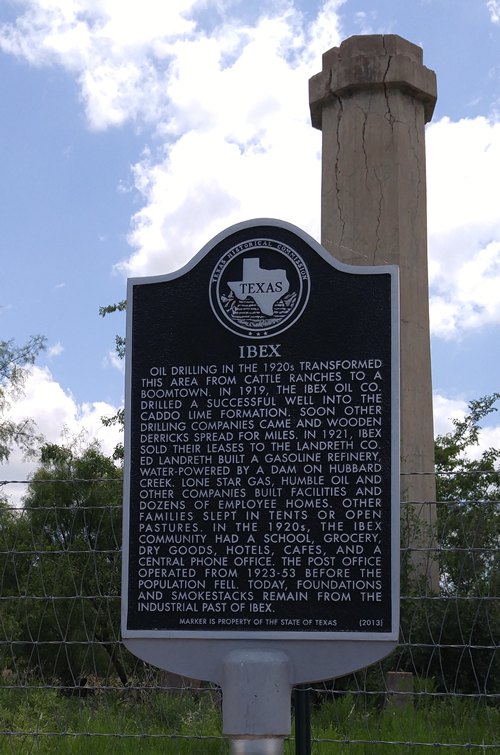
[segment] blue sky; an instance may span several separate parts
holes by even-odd
[[[429,230],[433,372],[437,431],[444,431],[449,417],[463,410],[467,401],[499,389],[500,278],[500,0],[285,0],[261,3],[232,0],[0,0],[0,84],[3,97],[0,125],[0,318],[1,338],[23,342],[31,333],[45,334],[49,347],[28,382],[24,399],[13,408],[14,415],[31,414],[49,439],[58,440],[63,426],[70,436],[83,428],[110,448],[115,438],[100,428],[100,417],[122,404],[123,373],[113,356],[114,334],[123,332],[123,316],[98,317],[98,307],[124,298],[126,276],[168,272],[181,266],[218,232],[233,223],[253,217],[280,217],[319,237],[320,135],[309,124],[307,78],[321,70],[321,53],[355,33],[396,33],[424,47],[424,64],[437,72],[439,97],[433,120],[427,129]],[[482,442],[500,444],[500,420],[493,418]],[[15,454],[8,475],[23,476],[27,469]],[[269,176],[282,176],[278,190]]]

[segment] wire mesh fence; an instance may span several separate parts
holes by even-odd
[[[120,641],[121,479],[118,471],[115,477],[32,480],[23,507],[0,503],[0,753],[129,753],[228,753],[221,723],[221,698],[219,690],[208,682],[184,679],[144,664],[127,652]],[[500,668],[498,649],[500,565],[499,561],[500,503],[496,500],[455,500],[428,503],[433,525],[424,532],[413,503],[402,504],[402,581],[400,646],[389,658],[367,669],[339,679],[310,685],[312,753],[500,752]],[[301,752],[293,736],[284,744],[286,753]],[[440,575],[437,585],[428,577],[433,568]]]

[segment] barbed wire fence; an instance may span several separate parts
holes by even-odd
[[[144,664],[127,652],[120,640],[121,479],[63,479],[51,480],[6,481],[2,484],[37,486],[36,505],[19,506],[3,502],[0,507],[0,753],[69,753],[100,752],[226,753],[229,746],[222,735],[220,690],[207,682],[184,679]],[[500,752],[500,662],[498,653],[500,566],[500,501],[496,500],[429,501],[436,513],[436,530],[423,539],[412,502],[402,503],[402,580],[400,645],[388,659],[347,677],[309,686],[312,709],[312,753]],[[415,553],[439,564],[440,588],[432,590],[427,580],[411,572]],[[297,752],[293,735],[285,744],[285,753]]]

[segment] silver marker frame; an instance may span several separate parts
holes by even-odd
[[[328,263],[341,272],[358,275],[390,274],[391,278],[391,585],[392,631],[384,633],[365,631],[346,632],[336,631],[252,630],[221,629],[217,630],[132,630],[127,628],[129,572],[130,489],[131,455],[130,445],[131,429],[131,404],[132,348],[126,350],[125,439],[122,575],[122,635],[126,644],[134,652],[132,640],[152,641],[156,645],[156,640],[208,640],[220,643],[244,640],[271,643],[300,641],[300,645],[313,642],[358,643],[397,643],[399,632],[400,533],[400,451],[399,446],[400,424],[399,372],[400,368],[399,333],[399,274],[397,266],[354,266],[341,263],[304,231],[291,224],[274,219],[263,218],[248,221],[231,226],[212,239],[184,266],[176,271],[162,275],[128,279],[127,289],[127,320],[126,337],[128,345],[132,343],[133,301],[132,293],[135,286],[167,282],[186,275],[219,243],[235,232],[262,226],[268,226],[285,229],[297,235]],[[388,653],[381,646],[382,657]]]

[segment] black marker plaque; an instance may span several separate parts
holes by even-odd
[[[286,224],[272,221],[239,225],[218,237],[186,268],[172,275],[130,281],[128,297],[126,439],[126,498],[124,556],[124,634],[169,636],[188,631],[219,637],[250,632],[273,636],[298,632],[361,638],[367,633],[385,638],[396,633],[398,527],[392,505],[397,477],[397,282],[395,268],[352,268],[338,263],[303,233]]]

